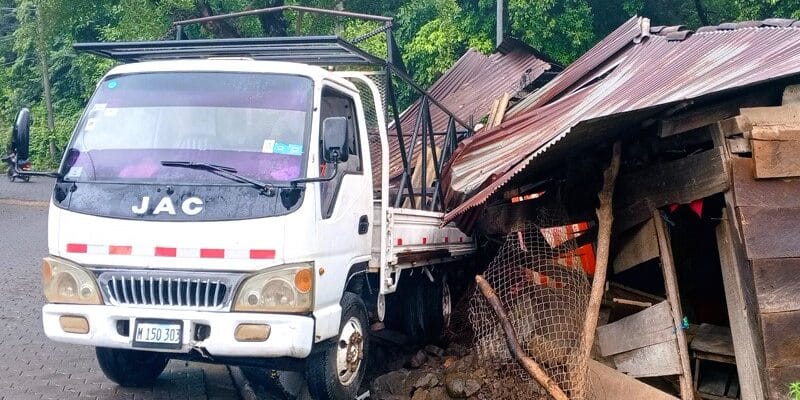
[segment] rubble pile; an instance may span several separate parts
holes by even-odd
[[[538,400],[530,397],[530,388],[519,385],[519,378],[514,371],[495,369],[488,363],[480,362],[469,348],[453,342],[444,349],[430,344],[413,354],[405,363],[403,368],[389,372],[374,379],[370,388],[370,398],[377,400],[438,400],[461,399],[524,399]],[[540,399],[547,399],[543,394]]]

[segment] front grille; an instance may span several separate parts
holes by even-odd
[[[100,273],[98,279],[109,303],[115,305],[155,306],[162,307],[176,307],[186,309],[209,310],[222,309],[228,304],[231,296],[231,291],[237,279],[227,274],[188,274],[184,272],[178,272],[171,274],[131,271],[108,271]]]

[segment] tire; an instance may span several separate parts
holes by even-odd
[[[154,383],[164,370],[169,360],[166,356],[160,353],[152,352],[96,347],[96,353],[97,359],[101,369],[107,378],[123,387],[133,387],[148,386]]]
[[[403,330],[409,337],[411,341],[420,344],[438,341],[449,324],[449,316],[452,306],[449,287],[442,276],[433,283],[427,277],[423,277],[409,287],[404,296]]]
[[[28,176],[23,176],[19,178],[22,179],[23,182],[28,183],[30,181],[30,177]]]
[[[306,363],[306,378],[311,396],[317,400],[337,400],[352,399],[356,397],[365,373],[369,348],[368,337],[369,322],[365,305],[359,296],[349,292],[345,292],[341,302],[342,310],[342,318],[340,326],[340,332],[336,342],[320,344],[324,347],[316,351],[309,356]]]
[[[253,385],[261,388],[270,395],[274,396],[278,399],[283,400],[299,400],[310,399],[310,396],[303,372],[295,371],[287,371],[273,370],[255,367],[241,367],[242,372],[249,381]]]
[[[10,182],[14,182],[15,180],[15,176],[14,172],[13,167],[9,167],[7,171],[7,177]]]

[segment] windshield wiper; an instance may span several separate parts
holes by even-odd
[[[275,195],[275,186],[271,184],[258,181],[239,174],[236,169],[231,167],[215,164],[201,162],[181,161],[161,161],[161,166],[178,167],[202,170],[211,172],[230,180],[248,184],[260,190],[264,194],[271,197]]]

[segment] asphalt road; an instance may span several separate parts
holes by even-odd
[[[172,361],[153,387],[134,389],[121,388],[104,377],[95,359],[93,348],[55,343],[45,337],[42,330],[40,310],[44,302],[40,280],[40,260],[47,252],[47,206],[53,181],[48,178],[32,178],[32,183],[10,183],[3,177],[0,181],[0,399],[215,399],[239,399],[239,391],[235,386],[228,367]]]

